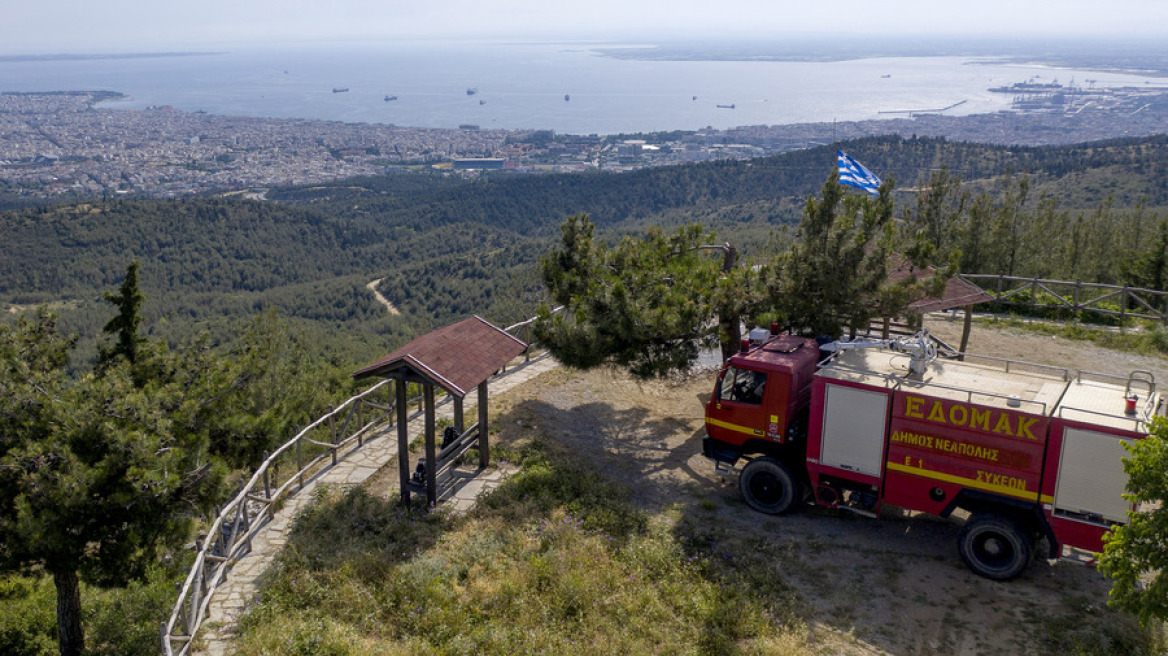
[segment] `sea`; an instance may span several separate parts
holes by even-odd
[[[132,57],[0,58],[0,91],[110,90],[126,94],[124,99],[103,103],[105,107],[129,110],[168,105],[182,110],[251,117],[296,118],[428,128],[455,128],[466,125],[506,129],[550,129],[562,134],[611,134],[894,118],[929,111],[955,116],[1007,110],[1013,96],[988,89],[1030,81],[1095,86],[1168,87],[1166,80],[1131,74],[1020,64],[992,56],[883,56],[834,61],[738,61],[690,59],[670,62],[636,55],[653,51],[646,44],[407,42],[403,43],[316,44]],[[629,56],[609,56],[614,47]]]

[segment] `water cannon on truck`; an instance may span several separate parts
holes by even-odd
[[[1133,504],[1123,499],[1127,478],[1123,470],[1124,442],[1145,438],[1152,418],[1163,415],[1163,402],[1151,372],[1134,371],[1127,378],[967,354],[960,360],[938,358],[937,345],[923,332],[908,338],[827,342],[755,329],[740,351],[725,362],[706,407],[703,452],[726,475],[742,462],[737,485],[747,504],[759,512],[782,515],[805,503],[877,517],[884,504],[946,518],[960,511],[968,516],[958,536],[959,553],[969,569],[995,581],[1015,578],[1028,567],[1040,539],[1046,538],[1049,559],[1072,555],[1071,548],[1101,553],[1103,536],[1112,525],[1125,522]]]

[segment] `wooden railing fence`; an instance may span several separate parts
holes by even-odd
[[[1065,310],[1072,312],[1085,312],[1118,317],[1121,327],[1126,318],[1142,318],[1168,323],[1168,292],[1135,287],[985,274],[959,274],[963,278],[994,296],[995,302],[1035,309]],[[1039,302],[1040,295],[1046,302]]]
[[[307,481],[336,465],[338,461],[364,445],[366,441],[393,423],[396,407],[391,381],[385,380],[354,396],[310,424],[265,459],[239,491],[220,511],[205,534],[196,543],[197,554],[169,618],[160,628],[162,653],[166,656],[185,656],[190,653],[196,635],[206,617],[213,592],[224,583],[232,567],[249,552],[252,540],[271,520],[283,501],[302,490]],[[442,453],[441,461],[448,464],[475,444],[478,424],[468,429]],[[541,357],[547,353],[532,357],[531,328],[534,317],[504,329],[529,344],[523,355],[525,363]],[[422,412],[420,394],[406,401],[407,407],[417,402],[420,408],[406,419],[411,420]],[[385,404],[375,402],[376,393],[383,388],[387,391]],[[345,436],[352,425],[355,431]]]
[[[362,447],[366,439],[375,433],[375,427],[393,416],[394,404],[392,396],[385,406],[374,401],[376,392],[384,388],[393,392],[387,379],[354,396],[312,423],[266,458],[240,490],[221,510],[197,545],[197,554],[168,621],[161,626],[163,653],[168,656],[189,654],[193,639],[205,617],[213,591],[223,584],[228,573],[237,561],[249,552],[252,539],[268,523],[283,501],[301,490],[312,477],[335,465],[340,457]],[[343,438],[351,425],[355,431]]]

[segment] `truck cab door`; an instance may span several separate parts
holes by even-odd
[[[752,438],[765,439],[768,420],[764,399],[766,395],[767,373],[731,366],[726,368],[718,380],[713,394],[707,406],[706,419],[707,434],[714,439],[731,444],[741,444]]]

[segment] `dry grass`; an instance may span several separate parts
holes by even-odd
[[[701,653],[804,654],[811,648],[788,591],[742,572],[737,566],[678,537],[671,522],[645,513],[627,500],[628,491],[581,466],[538,436],[508,454],[523,463],[523,471],[493,493],[469,517],[453,518],[418,507],[402,508],[394,498],[381,499],[359,489],[347,493],[327,492],[297,521],[289,544],[266,579],[262,602],[248,615],[237,647],[240,654],[584,654]]]

